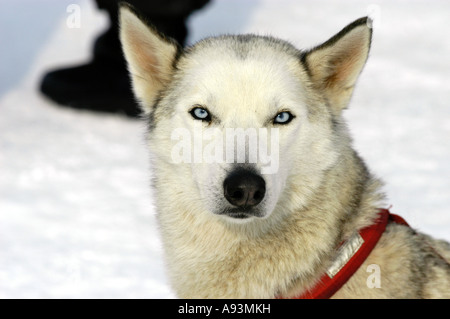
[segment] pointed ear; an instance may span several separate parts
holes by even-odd
[[[303,55],[302,60],[309,74],[314,87],[324,93],[330,104],[334,114],[338,114],[347,107],[353,91],[357,79],[367,59],[370,47],[372,31],[371,26],[371,20],[366,17],[357,20],[347,26],[341,31],[323,44],[307,52]]]
[[[125,3],[121,3],[119,11],[120,37],[122,47],[131,77],[134,93],[141,104],[144,112],[149,113],[157,99],[159,93],[170,81],[174,71],[174,64],[181,51],[181,47],[173,40],[165,37],[154,28],[147,24],[131,6]]]

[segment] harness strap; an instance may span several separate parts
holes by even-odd
[[[391,213],[386,209],[380,209],[379,216],[375,223],[363,229],[346,241],[339,247],[336,260],[319,281],[312,289],[292,299],[328,299],[338,291],[350,278],[358,269],[366,259],[380,239],[389,221],[399,224],[409,226],[403,218],[397,215]]]

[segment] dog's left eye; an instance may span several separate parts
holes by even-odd
[[[199,107],[194,107],[190,112],[190,113],[194,119],[200,120],[204,121],[209,122],[211,121],[211,117],[209,113],[205,108]]]
[[[275,117],[273,121],[274,124],[286,124],[290,122],[294,117],[291,113],[287,111],[283,111],[283,112],[278,113]]]

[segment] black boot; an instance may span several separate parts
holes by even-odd
[[[100,7],[107,10],[111,19],[111,27],[95,41],[92,61],[84,65],[55,70],[44,75],[40,88],[41,92],[50,99],[59,104],[78,109],[84,109],[103,112],[120,113],[136,118],[140,113],[140,108],[135,99],[131,89],[131,84],[122,51],[118,35],[117,14],[117,6],[115,1],[97,1]],[[167,17],[159,13],[148,20],[155,25],[162,32],[176,39],[180,44],[184,45],[187,36],[186,19],[190,13],[200,6],[192,7],[191,12],[180,14],[174,14],[169,11]],[[148,6],[153,1],[140,1]],[[156,11],[149,7],[145,13]],[[181,1],[177,1],[185,6],[187,0]],[[200,0],[204,4],[208,1]]]
[[[123,113],[129,116],[138,116],[140,112],[132,93],[125,63],[122,58],[120,45],[115,35],[115,31],[111,28],[97,39],[94,46],[94,58],[88,63],[83,65],[60,69],[49,72],[43,78],[40,89],[42,93],[55,102],[62,105],[74,108],[115,113]]]

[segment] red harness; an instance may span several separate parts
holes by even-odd
[[[379,217],[374,224],[362,229],[359,233],[359,237],[356,240],[356,246],[349,260],[332,274],[327,273],[323,275],[318,284],[310,290],[292,299],[328,299],[342,287],[358,269],[371,252],[379,240],[385,230],[389,221],[399,224],[409,226],[403,218],[397,215],[391,213],[386,209],[380,209],[380,213]],[[341,247],[345,245],[344,242]]]

